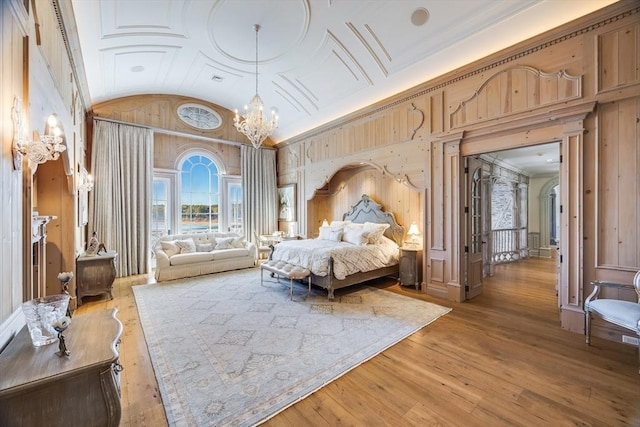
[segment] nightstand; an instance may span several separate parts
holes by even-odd
[[[422,248],[418,247],[405,246],[400,249],[399,276],[399,281],[401,285],[408,286],[415,286],[416,289],[420,289],[422,272],[422,256],[423,252]]]
[[[77,275],[76,285],[77,299],[78,306],[82,304],[82,297],[89,296],[101,294],[108,294],[110,299],[113,299],[112,292],[112,286],[116,276],[116,270],[115,265],[117,254],[115,251],[109,251],[105,254],[101,254],[92,256],[80,256],[76,259]]]

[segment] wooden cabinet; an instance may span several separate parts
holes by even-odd
[[[114,250],[107,253],[93,256],[79,256],[76,261],[76,265],[77,277],[76,281],[78,306],[82,304],[82,298],[85,296],[98,295],[106,292],[112,300],[112,286],[116,276],[115,265],[117,254]]]
[[[423,252],[420,248],[402,247],[400,250],[399,281],[401,285],[408,286],[415,286],[416,289],[420,289],[422,272],[422,256]]]
[[[58,357],[58,342],[37,348],[33,346],[26,325],[0,354],[0,425],[29,427],[50,426],[70,427],[105,426],[118,426],[121,414],[119,373],[122,369],[119,363],[118,343],[122,332],[122,324],[116,317],[116,309],[73,316],[71,324],[64,333],[65,339],[70,356]]]

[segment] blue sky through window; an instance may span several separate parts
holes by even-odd
[[[218,170],[214,162],[205,156],[197,155],[188,158],[182,165],[182,178],[181,187],[182,204],[199,205],[218,205],[219,201],[219,179]]]

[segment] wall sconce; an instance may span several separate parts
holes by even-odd
[[[14,129],[13,144],[14,167],[18,170],[21,168],[22,156],[26,156],[32,163],[41,164],[49,160],[57,160],[62,152],[66,151],[66,147],[63,143],[62,132],[58,124],[57,117],[53,114],[48,118],[45,128],[45,135],[40,136],[38,139],[30,141],[27,137],[25,127],[24,112],[22,108],[22,102],[20,98],[15,97],[12,113],[12,117]]]
[[[419,243],[418,237],[420,234],[420,232],[416,223],[417,222],[412,222],[409,229],[407,233],[410,237],[410,242],[409,240],[410,245],[415,246],[419,246],[420,241]]]
[[[89,174],[88,174],[83,170],[84,171],[80,174],[80,178],[78,186],[78,191],[84,191],[88,192],[93,190],[94,184],[93,177]]]

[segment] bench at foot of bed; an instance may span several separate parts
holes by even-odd
[[[308,296],[311,291],[311,273],[308,269],[285,262],[283,261],[269,260],[261,264],[261,286],[263,286],[263,277],[264,269],[280,277],[287,277],[290,281],[290,297],[293,301],[293,280],[301,280],[307,277],[308,281]]]

